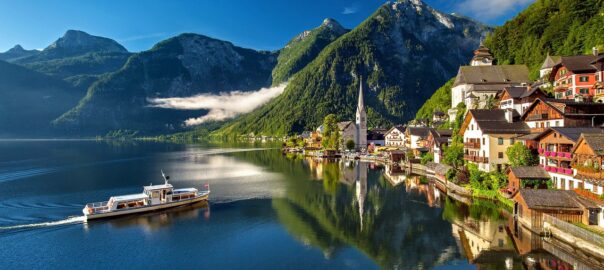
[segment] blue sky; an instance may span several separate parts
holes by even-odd
[[[52,1],[32,0],[1,0],[2,19],[0,29],[0,51],[4,51],[19,43],[27,49],[42,49],[58,38],[68,29],[82,30],[91,34],[108,37],[116,40],[132,51],[139,51],[149,49],[157,42],[183,32],[192,32],[230,41],[239,46],[269,50],[279,49],[290,39],[302,31],[316,27],[327,17],[334,18],[347,28],[354,28],[386,1],[368,0],[307,0],[303,1],[233,0],[175,0],[165,1],[153,0],[93,1],[71,0]],[[423,0],[428,4],[439,10],[448,13],[454,12],[471,17],[491,25],[501,25],[535,0]]]

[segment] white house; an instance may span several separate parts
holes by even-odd
[[[385,146],[396,147],[404,147],[405,141],[405,127],[403,126],[395,126],[388,130],[385,134]]]

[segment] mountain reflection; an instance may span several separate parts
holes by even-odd
[[[288,154],[284,157],[270,151],[238,153],[234,155],[285,176],[285,191],[283,196],[272,199],[272,206],[279,220],[289,233],[303,243],[321,250],[326,258],[336,257],[339,251],[349,246],[355,247],[384,269],[429,269],[442,265],[463,265],[465,261],[481,269],[592,269],[582,259],[563,251],[537,235],[529,235],[525,232],[514,233],[509,212],[494,202],[463,198],[440,191],[429,179],[415,175],[408,175],[398,167],[384,166],[357,161],[323,160]]]

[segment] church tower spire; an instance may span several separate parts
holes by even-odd
[[[362,150],[367,148],[367,117],[364,103],[363,88],[363,82],[361,77],[359,80],[359,92],[357,108],[356,115],[356,122],[355,122],[357,133],[356,131],[356,136],[355,141],[357,150]]]

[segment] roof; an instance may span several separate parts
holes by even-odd
[[[543,63],[540,69],[546,69],[553,68],[556,64],[560,63],[561,57],[559,56],[551,56],[548,54]]]
[[[167,184],[155,185],[145,186],[144,189],[145,191],[150,190],[164,189],[168,188],[172,188],[174,187],[170,184],[166,183]]]
[[[402,133],[404,133],[406,129],[405,128],[405,127],[401,125],[397,125],[393,127],[388,130],[385,134],[387,134],[391,132],[395,129],[401,132]]]
[[[539,87],[518,86],[513,86],[511,87],[506,87],[503,91],[507,92],[510,96],[511,98],[518,99],[528,97],[540,91],[543,95],[543,93]]]
[[[567,69],[576,74],[579,73],[591,73],[596,71],[596,68],[591,65],[591,62],[596,60],[599,57],[592,54],[589,55],[564,56],[562,56],[560,62],[555,66],[563,66]]]
[[[604,155],[604,133],[594,133],[590,134],[583,134],[581,135],[582,137],[590,148],[598,155]]]
[[[535,140],[543,134],[539,132],[536,133],[532,133],[518,136],[518,137],[515,138],[518,140],[525,140],[523,141],[530,140]]]
[[[340,131],[345,130],[350,125],[354,122],[351,121],[342,121],[337,124]]]
[[[425,127],[408,127],[407,130],[407,132],[408,130],[410,135],[415,136],[426,137],[428,136],[430,131],[434,129],[433,128]]]
[[[492,66],[464,66],[460,67],[458,74],[454,83],[454,87],[461,84],[501,84],[526,83],[530,82],[528,68],[524,65],[496,65]]]
[[[145,199],[149,198],[149,196],[145,194],[141,193],[137,194],[123,195],[117,196],[113,196],[112,195],[111,200],[118,202],[127,201],[132,201]]]
[[[475,109],[469,111],[468,115],[474,118],[478,126],[484,134],[530,134],[530,129],[526,123],[521,121],[513,122],[508,122],[505,117],[506,110],[500,109]],[[512,113],[517,113],[514,109]]]
[[[604,103],[584,102],[578,102],[573,100],[567,99],[556,99],[544,98],[546,99],[537,98],[525,111],[521,118],[524,120],[536,105],[542,102],[554,109],[564,116],[585,117],[591,118],[593,116],[600,115],[604,116]]]
[[[575,192],[570,190],[539,189],[538,189],[521,189],[516,196],[522,196],[527,205],[531,209],[543,209],[576,210],[581,210],[579,203],[575,200],[577,196]]]
[[[552,132],[556,132],[574,142],[577,142],[580,136],[584,133],[588,134],[599,133],[604,133],[604,130],[600,128],[584,127],[552,127],[547,130],[541,133],[539,137],[537,138],[540,138]]]
[[[548,173],[542,168],[538,166],[521,166],[519,167],[511,167],[510,169],[513,174],[517,177],[523,179],[550,179],[550,177]]]

